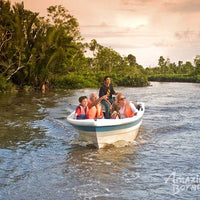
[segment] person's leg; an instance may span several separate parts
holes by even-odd
[[[108,99],[111,104],[115,103],[114,102],[114,99]]]
[[[108,103],[104,100],[100,102],[105,106],[105,117],[106,119],[110,119],[110,107]]]

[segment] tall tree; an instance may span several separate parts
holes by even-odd
[[[90,51],[94,52],[93,53],[93,56],[95,56],[95,50],[98,50],[99,45],[95,39],[91,40],[91,42],[89,43],[89,47]]]
[[[61,5],[57,5],[55,6],[51,6],[47,9],[48,11],[48,22],[54,24],[52,25],[56,26],[54,27],[59,29],[62,28],[64,29],[66,35],[73,38],[72,39],[73,41],[77,41],[82,40],[82,39],[79,28],[79,24],[76,18],[73,17],[66,8]]]
[[[23,86],[24,85],[31,85],[39,88],[44,82],[49,80],[50,77],[56,73],[60,73],[67,68],[72,68],[76,69],[84,59],[84,46],[81,42],[82,40],[79,29],[77,20],[62,6],[52,6],[48,9],[49,17],[46,21],[44,18],[39,17],[38,13],[35,13],[25,9],[23,3],[17,3],[11,8],[9,1],[2,1],[0,9],[0,52],[1,50],[0,59],[0,71],[7,80],[11,79],[15,84]]]
[[[200,55],[196,55],[196,57],[194,59],[195,69],[195,73],[196,75],[200,75]]]
[[[137,65],[136,64],[136,57],[131,54],[129,54],[127,58],[128,58],[129,64],[131,66]]]
[[[120,54],[113,50],[113,49],[101,46],[98,51],[96,57],[95,56],[97,66],[99,70],[104,71],[110,73],[111,71],[119,69],[119,68],[123,62],[123,58],[120,55]]]

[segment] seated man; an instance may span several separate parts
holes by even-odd
[[[99,91],[99,97],[101,97],[105,95],[107,95],[107,101],[103,100],[102,103],[105,107],[105,118],[108,119],[110,118],[110,105],[115,101],[112,99],[112,95],[116,95],[119,93],[116,93],[112,86],[111,81],[109,76],[106,76],[104,79],[104,83],[101,87]]]
[[[97,94],[93,93],[90,95],[90,99],[88,100],[88,104],[89,110],[87,115],[87,119],[93,119],[104,118],[104,113],[103,115],[102,109],[99,103],[103,100],[107,100],[107,96],[105,95],[100,98],[97,97]]]

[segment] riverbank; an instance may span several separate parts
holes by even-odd
[[[146,76],[142,75],[138,75],[132,74],[128,75],[124,74],[124,75],[113,73],[108,74],[104,72],[94,73],[85,72],[85,73],[74,72],[68,74],[64,76],[59,77],[53,80],[52,83],[53,87],[58,88],[78,89],[83,88],[93,88],[100,87],[103,82],[104,77],[108,75],[110,76],[112,80],[112,84],[115,86],[137,87],[139,87],[150,86]]]
[[[51,89],[73,89],[94,88],[98,88],[102,85],[104,77],[108,75],[112,78],[112,83],[115,87],[119,86],[126,87],[145,87],[150,85],[150,81],[163,82],[183,82],[200,83],[200,75],[177,74],[157,74],[153,75],[135,74],[123,74],[112,73],[108,74],[105,72],[71,72],[67,74],[59,76],[55,75],[49,79],[48,84],[44,85],[47,89],[44,91]],[[0,84],[0,92],[15,92],[19,90],[29,91],[38,90],[43,90],[42,86],[40,87],[34,87],[29,85],[19,86],[16,85],[11,82],[7,82],[5,79],[1,79]]]
[[[149,75],[148,77],[148,81],[166,82],[187,82],[196,83],[200,83],[200,75],[196,75],[180,74],[157,74],[155,75]]]
[[[136,87],[142,87],[149,86],[150,84],[145,75],[139,74],[140,75],[134,74],[129,75],[125,74],[123,75],[115,73],[110,73],[108,74],[104,72],[72,72],[65,75],[60,76],[56,75],[52,77],[48,80],[48,83],[36,88],[28,85],[21,87],[15,85],[10,82],[7,84],[3,82],[2,87],[0,87],[0,91],[10,91],[12,92],[19,89],[22,89],[26,91],[33,90],[43,90],[46,86],[46,90],[51,88],[54,89],[71,89],[92,88],[99,88],[102,84],[105,76],[109,75],[110,76],[112,80],[112,84],[115,86]]]

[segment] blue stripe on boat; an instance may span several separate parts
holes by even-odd
[[[142,118],[141,118],[136,121],[126,124],[119,125],[109,126],[91,127],[93,126],[81,126],[73,125],[75,129],[88,132],[106,132],[115,130],[124,129],[125,129],[135,126],[141,122]]]

